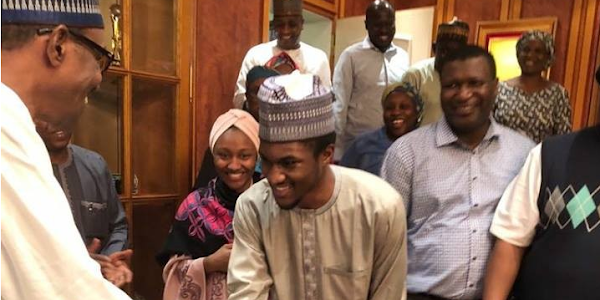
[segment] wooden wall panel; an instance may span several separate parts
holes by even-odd
[[[401,0],[397,0],[392,2],[396,10],[401,10],[415,8],[431,6],[435,6],[437,2],[436,0],[415,0],[409,1]]]
[[[132,270],[134,274],[133,290],[134,289],[133,299],[157,300],[162,299],[162,294],[164,286],[162,278],[162,266],[156,261],[155,257],[162,248],[174,219],[177,207],[175,204],[177,199],[172,199],[163,201],[153,200],[133,204],[133,209],[131,221],[134,225],[131,229],[133,233],[133,238],[130,242],[134,252],[132,259]]]
[[[564,80],[566,59],[567,55],[569,31],[574,1],[557,1],[535,0],[526,0],[522,2],[521,18],[532,18],[550,16],[554,16],[558,18],[557,28],[555,40],[555,55],[556,59],[551,71],[550,79],[556,82],[562,83]]]
[[[476,25],[478,21],[499,20],[502,0],[489,0],[483,1],[461,0],[455,0],[455,5],[453,11],[453,16],[456,16],[460,19],[468,23],[470,27],[469,41],[472,43],[476,32]],[[444,23],[450,20],[442,20]]]
[[[590,99],[590,111],[588,119],[588,125],[600,124],[600,86],[595,80],[595,73],[596,69],[600,66],[600,5],[597,6],[596,17],[594,27],[595,28],[593,36],[594,40],[593,44],[595,48],[593,52],[597,53],[596,54],[595,58],[595,63],[589,65],[594,68],[590,71]]]
[[[240,67],[247,50],[261,41],[262,29],[263,1],[259,0],[240,1],[234,0],[202,0],[197,3],[198,15],[196,22],[196,64],[194,68],[194,94],[195,98],[194,109],[194,165],[194,176],[208,145],[208,136],[213,122],[219,115],[232,107],[232,102],[235,85]]]
[[[345,13],[343,17],[349,17],[361,15],[364,15],[367,7],[373,0],[346,0],[344,4],[345,7],[344,12]],[[387,0],[392,4],[396,10],[401,10],[415,8],[430,6],[435,6],[438,0]]]
[[[344,17],[350,17],[355,16],[364,15],[367,7],[372,1],[373,0],[352,0],[350,1],[346,0],[345,3]]]

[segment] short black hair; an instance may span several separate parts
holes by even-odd
[[[496,78],[496,68],[495,61],[492,55],[486,50],[478,46],[474,45],[464,45],[454,51],[449,52],[440,63],[440,73],[448,62],[460,61],[464,61],[468,59],[482,57],[484,58],[488,65],[492,78]]]
[[[334,132],[321,136],[301,141],[306,145],[306,146],[312,148],[313,152],[313,156],[316,158],[320,154],[330,145],[335,145],[336,136],[336,132]]]
[[[365,18],[367,19],[374,14],[381,11],[386,11],[391,13],[393,18],[395,19],[395,10],[391,3],[385,0],[375,0],[368,5],[365,14]]]
[[[50,25],[28,24],[2,24],[1,29],[1,49],[10,51],[11,50],[19,49],[20,48],[31,41],[38,33],[39,29],[49,28],[53,28],[58,25]],[[69,27],[69,30],[78,34],[83,35],[83,28],[79,28]]]
[[[17,49],[28,43],[30,41],[36,36],[39,29],[46,28],[50,26],[44,25],[18,24],[2,24],[1,29],[1,48],[4,50],[12,50]]]

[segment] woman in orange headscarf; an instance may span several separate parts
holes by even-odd
[[[259,177],[254,171],[259,145],[258,124],[250,114],[238,109],[233,109],[217,118],[213,126],[209,138],[210,149],[213,154],[217,177],[209,182],[208,186],[196,189],[182,202],[176,214],[174,222],[163,249],[157,257],[160,263],[164,265],[163,276],[165,283],[163,299],[167,300],[182,299],[192,295],[197,295],[199,299],[227,299],[226,274],[233,238],[232,220],[236,201],[239,195],[250,187]]]

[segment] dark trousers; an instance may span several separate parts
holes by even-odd
[[[424,293],[414,294],[408,293],[407,296],[407,300],[450,300],[445,298],[436,296],[435,295],[423,294]]]
[[[447,299],[440,297],[432,295],[419,293],[420,294],[414,294],[408,293],[407,296],[407,300],[447,300]]]

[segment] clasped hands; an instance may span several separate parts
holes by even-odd
[[[101,244],[99,239],[94,238],[90,244],[87,247],[88,252],[93,259],[100,264],[101,270],[103,277],[116,286],[121,287],[132,281],[133,275],[132,271],[129,269],[128,262],[130,261],[133,251],[130,249],[116,252],[108,256],[96,253],[100,250]]]

